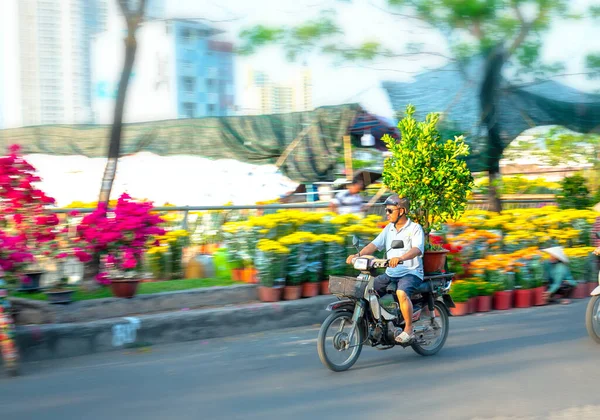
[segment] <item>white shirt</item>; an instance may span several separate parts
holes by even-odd
[[[362,208],[363,204],[363,200],[360,194],[351,194],[349,190],[345,190],[338,193],[332,201],[336,205],[339,214],[346,214],[353,213],[357,214],[361,213]]]
[[[380,251],[384,248],[387,252],[387,258],[390,259],[396,257],[400,257],[413,248],[418,248],[424,254],[424,233],[422,227],[418,224],[408,219],[407,223],[398,231],[392,222],[388,224],[372,243]],[[407,274],[412,274],[423,280],[424,276],[422,260],[422,255],[406,261],[394,268],[388,267],[386,270],[386,274],[391,277],[401,277]],[[391,245],[393,240],[402,240],[405,246],[401,249],[391,249]]]

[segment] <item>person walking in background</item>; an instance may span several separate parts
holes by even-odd
[[[364,202],[362,197],[360,194],[364,189],[364,184],[362,180],[358,178],[355,178],[346,190],[340,192],[330,201],[330,210],[339,214],[347,214],[351,213],[356,214],[360,214],[362,210]]]

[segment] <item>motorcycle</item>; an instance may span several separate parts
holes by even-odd
[[[591,293],[592,297],[588,303],[586,311],[586,328],[590,337],[599,344],[600,342],[600,272],[599,270],[598,277],[599,285]],[[594,254],[600,257],[600,246],[594,252]],[[600,239],[600,232],[596,232],[596,236]]]
[[[320,329],[317,342],[319,358],[326,367],[335,372],[345,371],[353,366],[358,359],[365,343],[380,350],[387,350],[399,345],[405,348],[409,346],[417,353],[424,356],[434,355],[442,349],[448,336],[450,309],[455,306],[449,293],[453,277],[452,273],[427,276],[411,299],[413,306],[413,327],[415,338],[408,343],[402,344],[395,341],[394,333],[397,328],[403,328],[405,323],[395,291],[388,286],[387,294],[380,297],[374,289],[374,281],[376,270],[388,267],[389,260],[376,258],[372,256],[361,256],[353,260],[353,267],[361,273],[356,278],[343,276],[330,276],[329,283],[330,292],[338,297],[339,301],[328,305],[327,310],[332,312],[323,323]],[[394,240],[391,245],[391,249],[402,249],[404,245],[402,240]],[[353,242],[356,248],[358,244],[356,237]]]

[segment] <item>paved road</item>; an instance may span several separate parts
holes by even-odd
[[[230,338],[153,347],[146,351],[117,352],[64,360],[32,363],[24,366],[24,376],[13,380],[0,375],[0,411],[2,419],[226,419],[363,419],[373,415],[410,419],[547,419],[600,419],[600,348],[588,339],[584,325],[585,300],[566,306],[553,306],[451,319],[450,337],[441,353],[431,358],[418,357],[411,349],[378,350],[366,348],[354,368],[344,373],[332,373],[321,365],[316,352],[317,326]]]

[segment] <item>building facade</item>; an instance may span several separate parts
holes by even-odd
[[[90,48],[93,37],[105,29],[107,14],[107,0],[1,0],[0,5],[1,42],[0,54],[3,70],[0,74],[3,89],[0,101],[1,128],[63,123],[88,123],[93,120],[91,98],[91,59]]]
[[[215,40],[220,31],[198,21],[179,19],[163,19],[146,22],[137,32],[138,49],[128,91],[125,112],[125,122],[136,122],[169,119],[233,115],[235,111],[235,89],[233,44]],[[111,53],[123,43],[120,31],[109,31],[98,38],[93,47],[94,111],[97,123],[109,123],[112,119],[117,88],[123,61],[123,53],[118,56]]]
[[[244,86],[244,102],[242,111],[244,114],[255,115],[306,111],[313,110],[312,97],[312,80],[310,70],[304,66],[296,75],[285,82],[275,82],[265,71],[259,71],[249,68],[246,73],[246,78]]]

